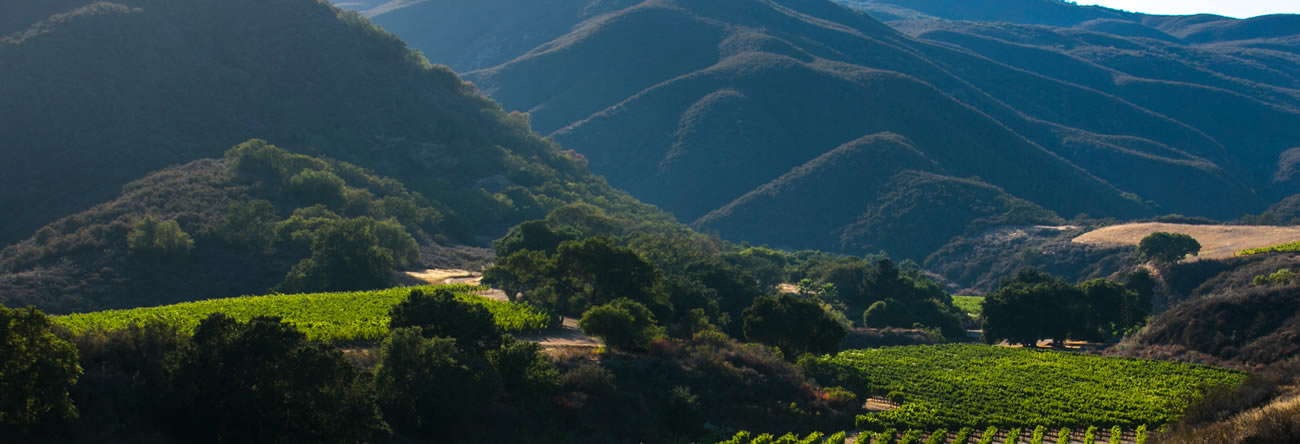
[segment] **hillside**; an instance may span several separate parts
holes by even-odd
[[[394,270],[443,263],[481,262],[486,250],[452,244],[445,231],[453,225],[446,218],[448,207],[409,190],[400,183],[346,163],[292,154],[257,139],[232,147],[224,160],[205,159],[162,170],[126,185],[117,198],[44,226],[34,236],[0,250],[0,302],[7,306],[33,305],[53,313],[136,307],[266,292],[368,289],[387,285]],[[146,217],[173,222],[190,242],[190,248],[144,248],[131,240]],[[325,240],[335,228],[374,233],[338,241]],[[330,277],[311,271],[332,262],[345,268],[346,276]],[[382,248],[378,255],[360,251]]]
[[[1244,250],[1300,241],[1300,227],[1254,226],[1210,225],[1195,225],[1149,222],[1114,225],[1101,228],[1082,234],[1072,239],[1074,243],[1101,245],[1121,245],[1136,246],[1145,237],[1155,232],[1165,232],[1186,234],[1196,239],[1202,247],[1197,258],[1228,258]]]
[[[10,306],[33,305],[54,313],[140,306],[281,290],[358,290],[386,284],[385,272],[423,265],[480,266],[491,257],[483,247],[514,225],[570,203],[587,202],[618,216],[672,225],[672,217],[607,185],[583,166],[583,159],[530,132],[526,115],[507,113],[448,69],[435,66],[358,15],[312,0],[274,2],[198,0],[176,2],[129,0],[117,3],[64,1],[26,5],[3,26],[19,29],[0,40],[0,154],[0,207],[9,217],[0,231],[0,302]],[[344,223],[382,238],[389,256],[372,263],[341,265],[348,272],[304,273],[336,256],[316,251],[322,228]],[[158,257],[131,246],[129,238],[147,216],[176,227],[193,245]],[[231,148],[253,152],[240,172]],[[257,226],[256,231],[233,233],[233,226]]]
[[[1300,70],[1280,25],[1260,26],[1259,37],[1222,47],[1200,42],[1209,25],[1046,1],[1032,2],[1020,19],[996,16],[1011,7],[952,6],[988,17],[918,12],[887,17],[889,24],[825,0],[645,1],[641,3],[556,0],[542,15],[503,1],[461,3],[429,0],[397,9],[366,8],[376,22],[427,52],[433,62],[450,64],[508,109],[529,112],[533,129],[586,156],[593,171],[607,177],[611,184],[722,237],[790,248],[820,248],[858,254],[883,250],[921,260],[956,236],[975,235],[992,224],[1016,221],[1008,208],[1039,208],[1026,223],[1046,223],[1079,215],[1126,218],[1173,213],[1228,219],[1259,212],[1294,191],[1294,148],[1300,145]],[[937,18],[996,19],[1004,23],[952,22]],[[471,37],[440,25],[477,26]],[[903,234],[872,227],[914,227]],[[925,187],[903,186],[924,176]],[[1142,33],[1124,26],[1153,26]],[[872,141],[886,134],[893,143]],[[913,189],[911,198],[895,191]],[[908,8],[898,0],[894,12]]]
[[[10,217],[0,229],[0,245],[27,238],[41,226],[113,198],[124,184],[169,166],[217,156],[238,142],[259,137],[296,152],[341,159],[393,178],[443,205],[447,236],[460,243],[480,243],[500,235],[507,227],[566,202],[582,199],[610,208],[639,212],[652,211],[601,182],[550,143],[529,132],[525,116],[508,114],[446,68],[432,66],[398,39],[354,14],[314,0],[259,1],[195,0],[188,1],[132,0],[100,2],[72,1],[34,2],[5,17],[4,30],[16,30],[0,40],[0,136],[5,162],[0,163],[0,209]]]

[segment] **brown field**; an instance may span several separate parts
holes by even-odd
[[[1134,223],[1104,227],[1084,234],[1074,238],[1071,242],[1087,244],[1112,245],[1137,245],[1141,239],[1152,233],[1161,231],[1166,232],[1187,234],[1196,239],[1202,246],[1199,258],[1220,258],[1233,256],[1236,252],[1246,249],[1264,247],[1291,242],[1300,241],[1300,227],[1254,226],[1194,225],[1163,223]]]

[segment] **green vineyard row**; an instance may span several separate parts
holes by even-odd
[[[1031,430],[1016,428],[1008,429],[1005,436],[999,428],[991,426],[979,433],[969,427],[960,429],[956,434],[950,434],[948,430],[943,428],[937,429],[928,434],[921,430],[911,429],[900,431],[892,428],[879,432],[865,432],[859,436],[856,442],[860,444],[1024,444],[1068,444],[1077,440],[1087,444],[1146,444],[1148,437],[1147,427],[1142,425],[1133,430],[1132,435],[1126,435],[1121,427],[1115,426],[1108,430],[1104,439],[1099,428],[1095,426],[1088,427],[1083,433],[1076,433],[1066,427],[1052,432],[1043,426],[1038,426]]]
[[[756,434],[745,431],[741,431],[728,440],[719,442],[718,444],[844,444],[846,437],[845,432],[839,432],[828,436],[818,432],[814,432],[802,437],[792,433],[781,436],[776,436],[772,434]]]
[[[1234,386],[1246,378],[1242,372],[1190,364],[1113,358],[1054,351],[965,344],[895,347],[870,350],[848,350],[835,355],[818,357],[804,364],[824,386],[841,386],[862,395],[902,400],[896,409],[859,415],[856,426],[864,430],[953,428],[971,425],[1004,427],[1023,426],[1065,427],[1158,425],[1173,422],[1190,401],[1212,386]]]
[[[447,289],[456,293],[459,300],[485,306],[493,315],[499,327],[508,332],[526,332],[544,329],[550,326],[551,316],[540,309],[528,305],[497,301],[470,294],[484,287],[460,284],[416,287],[405,287],[371,291],[300,294],[279,294],[207,300],[163,306],[56,316],[52,319],[75,334],[97,331],[112,331],[151,321],[160,321],[174,325],[183,331],[192,332],[201,320],[214,313],[222,313],[244,321],[256,316],[277,316],[306,334],[310,340],[330,342],[371,341],[383,339],[388,333],[389,309],[405,300],[412,290],[431,292],[437,289]]]

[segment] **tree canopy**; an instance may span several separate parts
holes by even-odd
[[[1200,252],[1201,244],[1188,234],[1163,232],[1155,232],[1141,239],[1137,249],[1138,257],[1143,260],[1150,260],[1163,263],[1173,263],[1178,261],[1189,254],[1195,256]]]
[[[806,353],[822,354],[836,352],[847,331],[837,322],[815,301],[787,294],[776,296],[765,296],[757,298],[752,306],[743,311],[744,334],[746,339],[774,346],[780,349],[788,360],[793,360]]]
[[[78,363],[78,352],[73,345],[55,336],[47,317],[35,308],[11,309],[0,306],[0,435],[15,439],[33,436],[50,430],[61,422],[77,417],[77,411],[69,395],[69,390],[83,373]]]

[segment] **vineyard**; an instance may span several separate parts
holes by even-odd
[[[411,290],[417,289],[428,292],[438,289],[448,289],[456,293],[459,300],[485,306],[493,315],[499,327],[508,332],[537,331],[548,327],[551,319],[548,314],[532,306],[492,300],[471,294],[483,287],[468,285],[441,285],[355,292],[252,296],[209,300],[164,306],[57,316],[51,319],[77,334],[99,330],[110,331],[153,320],[170,323],[185,331],[192,331],[203,318],[215,313],[224,313],[237,319],[247,320],[255,316],[277,316],[305,333],[310,340],[329,342],[370,341],[382,339],[387,334],[390,308],[406,299]]]
[[[1239,251],[1235,254],[1239,256],[1283,252],[1300,252],[1300,241],[1293,242],[1270,246],[1266,247],[1247,249]]]
[[[1139,426],[1134,429],[1126,430],[1116,426],[1109,429],[1102,429],[1092,426],[1083,431],[1062,428],[1058,430],[1050,430],[1042,425],[1030,430],[1018,428],[1002,429],[991,426],[981,432],[970,428],[963,428],[953,434],[946,429],[937,429],[929,433],[915,429],[900,431],[892,428],[879,432],[865,432],[857,437],[856,444],[1037,444],[1045,444],[1049,443],[1064,444],[1078,443],[1087,444],[1146,444],[1149,437],[1146,426]]]
[[[842,386],[860,394],[901,400],[899,408],[858,416],[858,427],[866,430],[959,428],[964,426],[1031,427],[1135,427],[1148,424],[1156,425],[1170,423],[1201,391],[1215,385],[1234,385],[1245,379],[1244,373],[1204,366],[1168,362],[1121,359],[1051,351],[964,344],[935,345],[844,351],[837,355],[819,357],[807,363],[808,369],[825,386]]]
[[[972,317],[977,317],[981,315],[982,311],[982,304],[984,300],[984,297],[978,296],[953,296],[953,301],[955,306]]]
[[[801,437],[792,433],[781,436],[777,436],[770,434],[755,434],[746,431],[742,431],[725,441],[721,441],[717,444],[844,444],[846,437],[846,433],[842,432],[827,436],[819,432],[814,432],[808,435]]]

